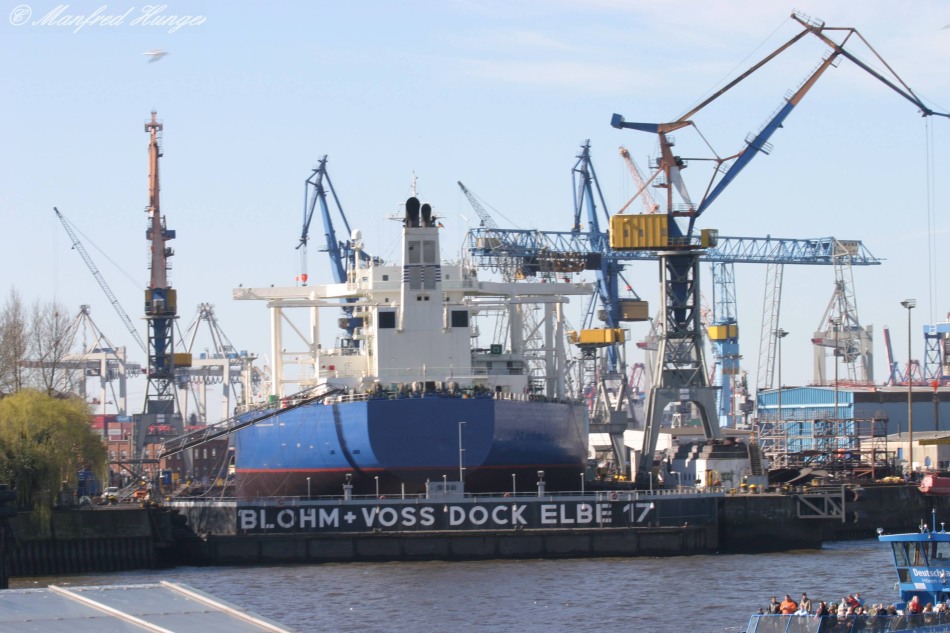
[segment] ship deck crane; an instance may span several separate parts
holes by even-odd
[[[854,28],[832,28],[796,12],[791,17],[803,27],[800,32],[678,119],[663,123],[628,122],[619,114],[612,115],[611,126],[620,129],[630,129],[656,134],[660,150],[656,174],[665,190],[665,214],[638,216],[615,215],[611,221],[611,247],[621,249],[660,250],[664,312],[658,360],[658,382],[650,392],[643,448],[637,470],[638,484],[647,482],[653,463],[663,410],[673,402],[688,400],[697,406],[707,438],[719,438],[719,425],[713,425],[714,391],[707,382],[699,316],[699,263],[701,249],[715,244],[716,233],[707,229],[695,235],[695,224],[700,217],[757,154],[770,152],[769,140],[823,74],[842,57],[850,60],[918,107],[924,115],[948,115],[930,110],[920,100],[873,50],[875,56],[891,73],[893,80],[875,71],[843,47],[853,37],[865,40]],[[682,177],[688,159],[674,154],[672,132],[695,126],[692,117],[808,34],[813,34],[832,49],[757,133],[748,137],[743,148],[733,155],[713,158],[715,167],[698,204],[693,204]],[[831,40],[826,31],[841,31],[845,33],[841,43]],[[674,205],[674,193],[682,202]]]

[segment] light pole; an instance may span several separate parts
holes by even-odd
[[[778,407],[778,422],[781,423],[783,419],[782,404],[782,393],[783,389],[782,380],[782,339],[789,334],[788,332],[780,328],[774,331],[774,333],[777,339],[777,349],[778,397],[777,403]]]
[[[311,498],[311,479],[309,476],[306,478],[307,482],[307,497],[309,501]]]
[[[841,324],[841,320],[840,317],[832,320],[834,335],[834,356],[835,360],[834,369],[834,419],[836,424],[839,416],[838,410],[839,408],[839,399],[838,394],[839,380],[838,376],[839,368],[839,356],[840,352],[839,343],[839,328]]]
[[[907,299],[901,302],[901,306],[907,309],[908,358],[906,378],[907,382],[907,408],[909,448],[909,472],[913,475],[913,434],[912,389],[911,346],[912,346],[911,335],[911,310],[916,307],[916,299]]]
[[[939,431],[939,399],[938,390],[940,384],[938,380],[934,380],[932,383],[932,387],[934,392],[933,396],[934,410],[934,431],[937,432]]]
[[[462,484],[464,475],[463,454],[464,454],[463,441],[462,435],[463,427],[466,423],[465,421],[460,421],[458,425],[459,451],[459,482]]]

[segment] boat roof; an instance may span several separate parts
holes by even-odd
[[[68,587],[52,585],[47,588],[0,590],[0,631],[56,633],[100,633],[104,631],[123,633],[146,631],[161,633],[214,633],[259,632],[286,633],[292,630],[186,585],[164,581],[153,584]]]
[[[937,522],[934,515],[933,523],[929,526],[922,521],[918,532],[903,533],[895,534],[884,534],[881,528],[878,529],[878,535],[879,541],[892,543],[897,542],[950,542],[950,532],[946,531],[944,523],[940,523],[940,529],[936,530]]]

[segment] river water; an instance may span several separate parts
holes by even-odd
[[[244,567],[181,567],[169,570],[11,579],[11,588],[63,585],[137,584],[164,580],[186,584],[303,632],[402,633],[442,632],[463,633],[573,633],[596,630],[653,633],[715,633],[744,631],[750,613],[776,595],[780,601],[786,592],[797,599],[805,590],[816,604],[819,599],[838,602],[843,595],[859,591],[867,602],[895,602],[895,575],[890,550],[873,540],[830,543],[824,549],[764,555],[717,555],[692,557],[365,564],[361,563]]]

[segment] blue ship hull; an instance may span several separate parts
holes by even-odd
[[[346,476],[352,474],[353,494],[393,494],[424,492],[426,481],[458,480],[461,454],[466,492],[528,491],[536,488],[540,469],[549,490],[579,489],[588,456],[588,415],[583,404],[571,403],[432,395],[424,397],[378,398],[330,404],[317,403],[292,410],[239,431],[235,437],[235,480],[238,499],[275,496],[342,495]]]

